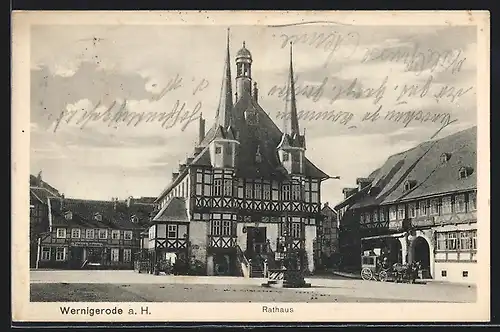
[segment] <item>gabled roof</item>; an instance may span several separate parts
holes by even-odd
[[[337,211],[336,211],[329,206],[330,205],[325,204],[321,210],[322,215],[323,214],[327,213],[331,213],[336,215],[337,213]]]
[[[437,140],[425,142],[407,151],[389,157],[383,166],[373,173],[375,177],[369,189],[378,188],[373,194],[366,194],[351,207],[356,208],[367,206],[393,203],[452,192],[472,190],[477,188],[477,159],[476,155],[477,133],[477,127],[473,127]],[[459,170],[462,166],[474,168],[472,174],[464,179],[459,178]],[[450,159],[443,163],[440,157],[444,153],[450,154]],[[404,186],[408,180],[415,186],[408,190]]]
[[[107,201],[60,198],[50,198],[51,211],[52,217],[52,225],[57,226],[74,225],[72,226],[99,228],[128,229],[139,229],[149,222],[149,215],[153,209],[152,205],[139,204],[128,207],[126,203],[118,201]],[[65,211],[71,211],[72,215],[72,219],[67,221],[64,217]],[[99,213],[102,217],[101,221],[95,219],[95,213]],[[131,222],[134,215],[139,219],[137,223]]]
[[[54,196],[60,196],[60,195],[59,191],[41,179],[41,173],[38,177],[31,174],[30,175],[30,187],[37,188],[42,188],[48,191]]]
[[[184,198],[178,197],[172,197],[165,205],[156,215],[153,219],[153,223],[154,222],[177,221],[188,222],[189,220],[187,213],[186,206],[186,202]]]
[[[35,187],[30,187],[30,198],[36,199],[38,201],[43,204],[47,204],[47,199],[50,197],[58,197],[55,195],[50,191],[45,188]]]

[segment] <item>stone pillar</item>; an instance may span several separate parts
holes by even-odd
[[[310,273],[313,273],[315,269],[314,262],[314,247],[313,242],[316,237],[316,226],[314,225],[306,225],[305,228],[305,249],[307,260],[306,264]]]
[[[214,255],[210,254],[208,255],[207,256],[207,275],[209,276],[213,276],[214,274],[214,267],[213,256]]]
[[[401,245],[402,251],[402,264],[406,264],[407,263],[408,247],[408,242],[406,239],[406,237],[400,237],[398,239]]]

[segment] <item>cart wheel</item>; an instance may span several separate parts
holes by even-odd
[[[363,280],[371,280],[373,278],[373,274],[371,270],[368,268],[363,268],[361,272],[361,276]]]
[[[379,276],[379,280],[383,282],[386,282],[388,278],[388,273],[385,271],[380,271]]]

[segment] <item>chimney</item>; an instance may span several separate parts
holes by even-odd
[[[329,203],[327,202],[325,202],[324,205],[324,207],[329,207]]]
[[[127,207],[130,207],[132,202],[133,197],[131,196],[130,195],[127,199]]]
[[[372,179],[366,178],[358,178],[356,179],[356,183],[358,186],[358,190],[361,190],[367,186],[372,182]]]
[[[186,164],[180,164],[179,167],[179,173],[181,173],[185,170],[186,166]]]
[[[172,172],[172,181],[174,181],[177,177],[179,174],[178,172]]]
[[[258,89],[257,84],[255,81],[253,84],[253,95],[252,93],[254,101],[258,102]]]
[[[42,175],[42,171],[40,171],[37,175],[37,184],[35,184],[39,187],[42,187],[43,186]]]
[[[64,203],[65,195],[63,194],[61,194],[60,199],[60,210],[62,211],[64,207]]]
[[[343,191],[344,197],[344,199],[348,198],[350,196],[355,193],[358,189],[359,188],[343,188],[342,193]]]
[[[113,207],[116,212],[118,198],[117,197],[113,197],[112,199],[113,203]]]
[[[202,114],[200,114],[199,121],[199,140],[198,144],[202,144],[201,143],[205,137],[205,120],[203,118]]]

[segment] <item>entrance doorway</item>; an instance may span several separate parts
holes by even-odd
[[[70,267],[73,268],[80,268],[84,260],[84,248],[80,247],[71,247],[70,252]]]
[[[265,253],[267,248],[266,246],[267,242],[266,227],[247,227],[247,257],[252,257],[257,254],[261,254]]]
[[[389,238],[387,240],[388,256],[389,260],[392,264],[397,263],[402,263],[402,246],[400,242],[397,238]]]
[[[413,240],[413,261],[420,262],[422,270],[422,278],[432,278],[430,271],[430,252],[429,245],[425,238],[419,236]]]

